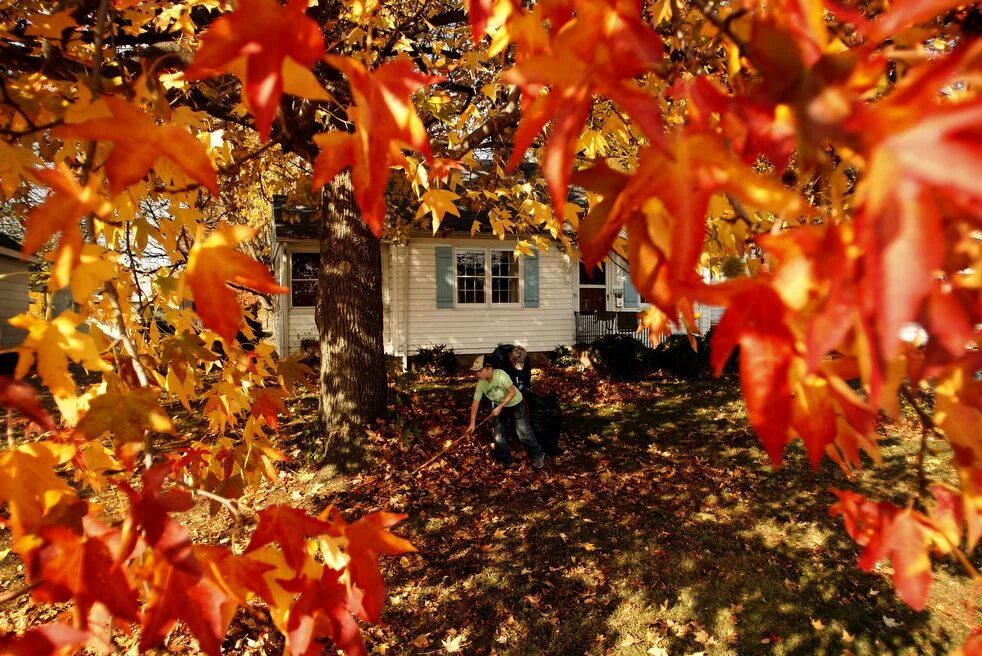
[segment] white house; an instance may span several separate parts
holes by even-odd
[[[607,263],[603,270],[589,274],[576,257],[555,246],[532,257],[514,257],[515,238],[500,240],[485,225],[474,235],[469,234],[475,215],[461,210],[461,217],[446,216],[437,237],[425,232],[412,233],[404,243],[382,242],[384,343],[386,354],[406,358],[415,354],[419,347],[446,345],[459,354],[485,354],[501,343],[520,343],[532,352],[549,352],[559,345],[571,345],[613,332],[635,334],[638,310],[643,307],[622,262]],[[314,314],[320,231],[315,210],[274,205],[273,265],[276,279],[291,292],[274,298],[274,332],[278,352],[283,356],[300,350],[301,340],[317,338]],[[719,310],[703,311],[699,326],[705,331],[719,320]]]
[[[27,273],[29,265],[37,259],[32,257],[27,260],[22,259],[20,251],[21,245],[15,240],[0,232],[0,350],[17,348],[26,335],[26,331],[12,326],[7,321],[12,317],[27,311],[30,303],[29,292],[29,279]]]

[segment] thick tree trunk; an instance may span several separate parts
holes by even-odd
[[[341,473],[365,468],[369,461],[365,443],[365,428],[385,415],[387,386],[383,344],[382,277],[380,243],[363,222],[353,197],[350,175],[346,171],[325,187],[322,203],[324,225],[320,245],[320,267],[316,306],[316,320],[321,346],[321,365],[319,399],[319,443],[311,445],[324,465],[334,465]]]

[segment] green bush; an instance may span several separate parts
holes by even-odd
[[[713,328],[704,336],[695,336],[696,350],[693,347],[687,334],[673,334],[655,348],[648,363],[649,369],[658,370],[681,379],[697,379],[711,377],[713,374],[710,357]],[[737,347],[723,368],[723,374],[737,374],[739,369],[739,348]]]
[[[653,351],[651,366],[664,372],[681,379],[695,379],[702,378],[712,375],[709,362],[708,345],[703,337],[695,337],[696,345],[698,350],[694,350],[688,336],[684,334],[672,334]]]
[[[552,364],[561,368],[567,368],[575,366],[579,364],[579,360],[571,348],[566,345],[557,345],[549,355],[549,359]]]
[[[614,334],[603,336],[594,341],[590,348],[590,356],[601,374],[616,380],[637,380],[647,373],[646,364],[649,358],[646,352],[651,350],[644,346],[640,341],[629,335]]]
[[[435,345],[428,347],[419,347],[413,360],[415,369],[423,373],[453,375],[457,372],[457,359],[454,349],[445,345]]]

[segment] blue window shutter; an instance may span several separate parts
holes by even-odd
[[[637,291],[633,285],[630,275],[629,267],[625,267],[624,294],[624,308],[639,308],[639,297]]]
[[[448,246],[437,246],[436,249],[436,308],[453,308],[454,274],[452,247]]]
[[[535,256],[531,257],[525,256],[524,261],[524,307],[529,308],[539,308],[539,263],[538,252]]]

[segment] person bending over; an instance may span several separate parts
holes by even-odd
[[[520,441],[524,445],[532,460],[532,466],[536,469],[542,468],[544,463],[544,454],[530,426],[528,410],[521,393],[512,382],[511,378],[502,370],[485,363],[485,356],[478,356],[471,368],[478,380],[471,408],[468,434],[475,431],[477,415],[482,397],[488,398],[494,406],[492,413],[494,417],[495,459],[503,467],[510,467],[511,460],[507,437],[508,419],[511,418]]]

